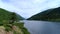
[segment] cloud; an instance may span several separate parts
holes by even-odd
[[[12,12],[15,12],[26,18],[32,17],[31,16],[36,14],[47,9],[59,7],[60,6],[59,2],[60,4],[60,0],[0,0],[0,6],[3,8],[8,10]]]

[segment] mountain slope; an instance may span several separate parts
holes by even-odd
[[[12,16],[12,13],[14,12],[10,12],[4,9],[0,8],[0,22],[1,22],[5,20],[10,20]],[[16,20],[22,20],[24,18],[19,15],[15,13],[16,15],[15,14]]]
[[[51,9],[49,9],[47,10],[37,14],[27,19],[30,20],[39,20],[50,21],[60,21],[60,7],[57,8]]]

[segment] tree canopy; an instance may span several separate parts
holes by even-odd
[[[30,20],[39,20],[50,21],[60,21],[60,7],[57,8],[49,9],[39,13],[27,19]]]
[[[10,12],[4,9],[0,8],[0,22],[3,22],[11,20],[18,21],[19,20],[23,20],[24,18],[17,14],[13,12]]]

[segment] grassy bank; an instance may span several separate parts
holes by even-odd
[[[14,23],[15,26],[17,26],[22,30],[23,34],[30,34],[26,28],[24,27],[24,23]]]
[[[11,24],[0,24],[0,29],[2,32],[2,29],[4,34],[7,33],[5,34],[11,34],[9,33],[14,34],[30,34],[26,28],[24,27],[24,23],[15,23]],[[6,33],[4,33],[4,32],[5,32]]]

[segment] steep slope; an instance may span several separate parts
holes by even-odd
[[[27,19],[30,20],[39,20],[50,21],[60,21],[60,7],[57,8],[51,9],[49,9],[47,10],[37,14]]]
[[[1,8],[0,8],[0,34],[30,34],[26,28],[24,27],[24,23],[21,22],[18,22],[20,20],[24,19],[21,16],[13,12],[10,12]],[[12,19],[12,21],[10,21]],[[17,22],[15,22],[16,20]],[[14,21],[12,22],[12,21]]]
[[[4,21],[5,20],[10,20],[12,16],[11,14],[14,12],[10,12],[4,9],[0,8],[0,22]],[[16,20],[22,20],[24,18],[19,15],[15,13],[16,15],[15,14]]]

